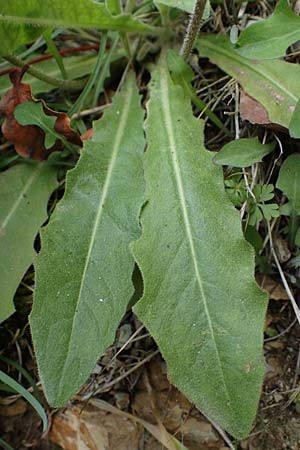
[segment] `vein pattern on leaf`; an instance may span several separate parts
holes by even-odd
[[[150,99],[147,105],[146,133],[148,146],[145,154],[146,204],[141,215],[142,237],[131,246],[144,279],[144,295],[134,307],[135,312],[157,342],[167,363],[170,380],[195,404],[234,435],[244,436],[248,433],[256,410],[263,370],[261,358],[263,321],[265,308],[264,296],[253,281],[254,259],[253,254],[243,238],[238,214],[230,203],[224,190],[222,171],[211,162],[214,154],[205,150],[203,142],[203,122],[193,117],[189,99],[181,87],[174,85],[168,73],[164,58],[154,71],[150,87]],[[231,268],[228,274],[227,265]]]
[[[128,113],[130,109],[133,91],[128,91],[128,92],[125,98],[124,106],[115,138],[111,158],[102,192],[99,198],[99,202],[90,241],[83,272],[80,285],[77,304],[82,301],[82,293],[86,280],[86,275],[95,241],[96,234],[99,226],[103,211],[103,207],[110,185],[112,175],[120,147],[121,140],[126,128]],[[70,342],[71,344],[76,315],[76,311],[74,312],[72,327],[69,339],[69,347],[66,353],[68,355],[70,348]],[[66,363],[63,369],[61,381],[63,380],[66,368],[67,358],[66,359]],[[94,317],[92,313],[90,317]]]
[[[115,95],[112,106],[105,111],[103,118],[93,123],[93,139],[85,142],[81,157],[76,167],[68,173],[65,194],[53,213],[49,224],[41,236],[42,249],[36,263],[36,290],[31,322],[33,338],[42,382],[49,403],[62,406],[80,388],[94,368],[99,357],[113,341],[117,327],[124,314],[134,289],[131,278],[135,263],[128,244],[140,237],[139,214],[143,201],[143,181],[142,160],[145,143],[142,124],[143,114],[134,76],[130,74],[121,91]],[[50,318],[45,326],[43,317]],[[55,354],[55,361],[49,356]]]
[[[209,327],[214,344],[215,350],[219,364],[219,368],[228,398],[228,400],[231,404],[230,396],[229,396],[223,371],[214,331],[213,325],[211,319],[205,292],[198,264],[198,260],[195,249],[193,236],[189,217],[186,205],[186,201],[181,172],[178,158],[173,126],[170,108],[169,99],[170,93],[169,95],[168,79],[167,81],[168,74],[166,70],[162,70],[161,81],[162,102],[165,120],[165,125],[168,135],[170,145],[172,161],[173,165],[181,208],[185,226],[186,234],[188,240],[195,273],[206,315]]]
[[[296,96],[288,89],[282,84],[278,83],[276,79],[271,76],[271,74],[259,68],[259,63],[251,60],[250,59],[248,63],[245,57],[241,57],[232,47],[232,51],[228,51],[224,46],[220,47],[216,46],[215,44],[210,42],[209,39],[203,38],[203,40],[208,48],[212,48],[215,52],[221,55],[226,55],[227,57],[241,65],[245,66],[251,72],[255,72],[260,75],[267,80],[277,88],[288,96],[294,101],[297,102],[299,98]],[[201,43],[199,47],[201,49]]]

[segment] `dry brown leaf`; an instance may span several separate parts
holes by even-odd
[[[248,121],[253,124],[263,125],[274,130],[279,131],[283,131],[288,132],[285,128],[271,122],[269,118],[267,110],[265,109],[263,105],[243,91],[241,91],[240,98],[240,114],[242,119]]]
[[[85,408],[83,404],[82,409],[77,406],[67,409],[62,413],[54,417],[51,432],[51,441],[65,450],[138,450],[140,440],[143,434],[143,427],[125,417],[115,414],[97,409],[89,405]]]
[[[289,298],[286,291],[282,285],[282,284],[274,280],[268,276],[260,274],[256,274],[256,279],[261,288],[268,292],[269,298],[269,299],[277,301],[282,300],[289,300]]]
[[[2,406],[0,408],[0,415],[8,417],[13,417],[19,415],[23,415],[27,410],[27,406],[28,404],[22,398],[18,398],[17,400],[12,403],[8,405]]]
[[[282,263],[286,262],[290,259],[291,255],[291,253],[289,249],[288,242],[284,239],[278,236],[274,241],[274,247],[279,260]]]
[[[251,97],[243,91],[241,91],[240,98],[240,110],[241,118],[250,122],[250,123],[257,124],[266,125],[271,123],[269,119],[268,114],[265,108],[257,101]]]
[[[87,129],[81,136],[81,140],[83,141],[86,140],[91,140],[93,136],[93,128],[91,128]]]
[[[4,114],[5,118],[2,127],[2,132],[5,138],[14,143],[16,152],[21,156],[27,158],[31,158],[35,160],[42,160],[46,159],[48,155],[54,151],[60,150],[64,147],[62,143],[58,138],[52,148],[46,149],[44,144],[45,134],[41,128],[35,125],[20,125],[16,120],[14,116],[15,108],[20,104],[31,101],[40,102],[42,103],[45,114],[57,117],[54,127],[55,131],[65,137],[71,143],[81,147],[82,143],[79,134],[70,128],[70,120],[65,113],[55,111],[47,107],[45,103],[41,100],[36,100],[32,95],[31,88],[29,84],[22,83],[22,78],[26,70],[26,66],[24,70],[16,69],[10,73],[10,77],[13,87],[6,92],[0,102],[0,114]]]

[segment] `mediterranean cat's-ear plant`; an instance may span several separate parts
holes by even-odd
[[[151,73],[146,122],[134,74],[129,72],[122,87],[101,119],[93,123],[93,138],[85,143],[76,167],[67,173],[65,195],[56,207],[48,225],[41,231],[41,251],[35,261],[35,294],[30,322],[41,381],[49,403],[61,407],[80,388],[93,369],[99,356],[113,342],[116,330],[133,294],[132,273],[136,261],[142,274],[144,285],[144,294],[134,307],[134,312],[147,327],[158,344],[167,363],[170,380],[200,408],[236,437],[241,438],[248,435],[257,407],[264,371],[262,355],[262,338],[266,296],[257,286],[254,279],[254,251],[243,238],[239,216],[224,190],[222,170],[212,162],[214,155],[205,149],[203,141],[204,123],[193,116],[189,97],[178,81],[171,78],[167,63],[167,52],[164,47],[156,68]],[[52,11],[53,1],[40,2],[41,11],[31,12],[34,1],[26,0],[24,8],[32,23],[42,26],[62,20],[64,26],[78,20],[77,26],[94,26],[92,14],[80,16],[79,8],[89,0],[74,3],[74,11],[65,11],[64,2],[54,2],[58,9]],[[150,32],[151,27],[127,15],[110,16],[103,4],[91,3],[102,21],[99,26],[120,31]],[[21,217],[24,188],[29,189],[37,178],[23,182],[13,208],[8,208],[3,219]],[[4,14],[15,16],[21,27],[22,22],[17,12],[7,5]],[[187,40],[192,43],[196,35],[193,24],[189,29]]]

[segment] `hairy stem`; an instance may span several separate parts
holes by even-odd
[[[59,88],[64,89],[77,89],[82,87],[82,82],[78,81],[70,80],[63,80],[53,77],[47,75],[37,69],[32,67],[28,67],[26,71],[31,75],[47,83]],[[28,65],[23,61],[14,55],[4,55],[2,58],[9,62],[15,66],[22,68]]]
[[[197,37],[204,11],[205,10],[206,0],[196,0],[194,10],[189,22],[184,40],[180,53],[186,61],[192,49],[194,43]]]

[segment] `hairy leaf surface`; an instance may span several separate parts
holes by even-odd
[[[227,37],[223,35],[201,37],[197,42],[197,47],[201,56],[205,56],[238,81],[247,93],[262,104],[265,109],[265,112],[270,121],[288,128],[296,105],[299,97],[300,87],[300,66],[282,61],[252,61],[240,55],[234,48]]]
[[[80,160],[76,168],[68,173],[65,195],[53,214],[50,223],[42,233],[42,250],[37,259],[36,270],[36,289],[33,310],[30,321],[39,369],[45,392],[50,405],[63,405],[84,382],[93,369],[100,354],[113,342],[116,329],[125,311],[133,290],[131,279],[134,263],[128,244],[138,238],[140,233],[138,216],[143,199],[143,182],[142,159],[144,144],[142,121],[143,115],[134,79],[132,76],[114,100],[112,108],[106,111],[104,118],[94,124],[93,139],[85,143]]]
[[[250,166],[255,163],[260,162],[262,158],[273,151],[275,147],[274,143],[266,144],[261,144],[258,138],[244,138],[240,139],[234,140],[224,145],[221,150],[217,153],[213,159],[214,162],[219,165],[229,165],[242,168]]]
[[[242,32],[237,44],[239,53],[247,58],[258,59],[271,59],[284,56],[288,47],[300,39],[300,17],[292,11],[287,0],[280,0],[277,4],[274,12],[271,17],[265,20],[261,20],[248,27]]]
[[[34,241],[39,229],[47,218],[47,204],[50,196],[57,184],[56,179],[56,172],[54,168],[45,164],[20,164],[0,174],[0,283],[1,287],[0,316],[0,323],[14,312],[13,299],[16,290],[24,274],[33,262],[34,254]]]
[[[235,436],[240,437],[247,435],[256,411],[264,370],[262,359],[262,340],[264,316],[266,306],[265,295],[257,286],[254,280],[254,258],[252,250],[243,238],[238,213],[232,205],[224,191],[222,170],[212,163],[212,154],[205,150],[203,142],[203,122],[194,118],[189,101],[180,87],[173,84],[163,61],[155,72],[150,91],[146,132],[148,145],[145,159],[146,195],[147,202],[142,213],[142,236],[132,247],[143,276],[145,287],[144,295],[134,309],[157,342],[167,363],[170,379],[189,399]]]
[[[103,3],[98,3],[91,0],[69,0],[68,2],[59,0],[14,0],[12,1],[0,0],[0,34],[1,40],[0,49],[0,53],[10,53],[18,46],[35,38],[41,34],[43,28],[73,27],[92,28],[109,29],[121,31],[144,33],[155,32],[151,27],[133,18],[130,14],[114,16],[110,14]]]

